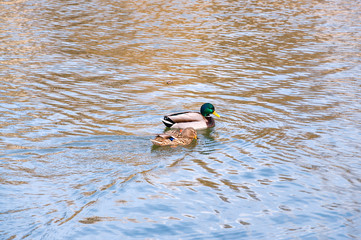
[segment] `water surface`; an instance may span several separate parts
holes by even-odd
[[[344,0],[324,1],[248,1],[217,0],[211,1],[64,1],[19,0],[1,2],[0,61],[0,239],[357,239],[361,234],[361,166],[360,162],[361,108],[360,75],[361,49],[360,2]],[[199,131],[198,142],[187,147],[167,148],[153,148],[149,139],[165,130],[160,120],[165,113],[186,110],[198,110],[203,102],[213,103],[221,117],[216,119],[216,128]]]

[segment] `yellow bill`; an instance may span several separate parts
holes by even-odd
[[[220,115],[215,112],[217,111],[214,111],[213,114],[218,117],[220,117]]]

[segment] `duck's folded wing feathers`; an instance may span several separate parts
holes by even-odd
[[[165,116],[165,120],[169,119],[173,122],[175,123],[184,122],[203,121],[204,121],[204,117],[199,113],[195,112],[180,112],[182,113],[177,113]]]
[[[172,145],[174,141],[178,141],[178,138],[172,136],[168,134],[161,134],[157,135],[155,139],[150,139],[150,140],[153,144],[163,146],[168,145]]]

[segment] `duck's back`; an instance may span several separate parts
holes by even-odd
[[[207,122],[209,121],[199,113],[195,112],[179,112],[181,113],[176,113],[164,116],[163,123],[168,127],[175,128],[179,128],[183,129],[188,127],[192,127],[196,129],[203,129],[208,127]]]
[[[200,113],[196,112],[182,112],[180,113],[176,113],[165,116],[172,120],[172,121],[176,123],[181,122],[187,122],[200,121],[204,120],[204,118]]]

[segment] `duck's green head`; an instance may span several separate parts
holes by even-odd
[[[220,117],[215,111],[215,107],[211,104],[210,103],[206,103],[202,105],[200,111],[202,115],[206,117],[207,116],[209,116],[209,114],[213,114],[218,117]]]

